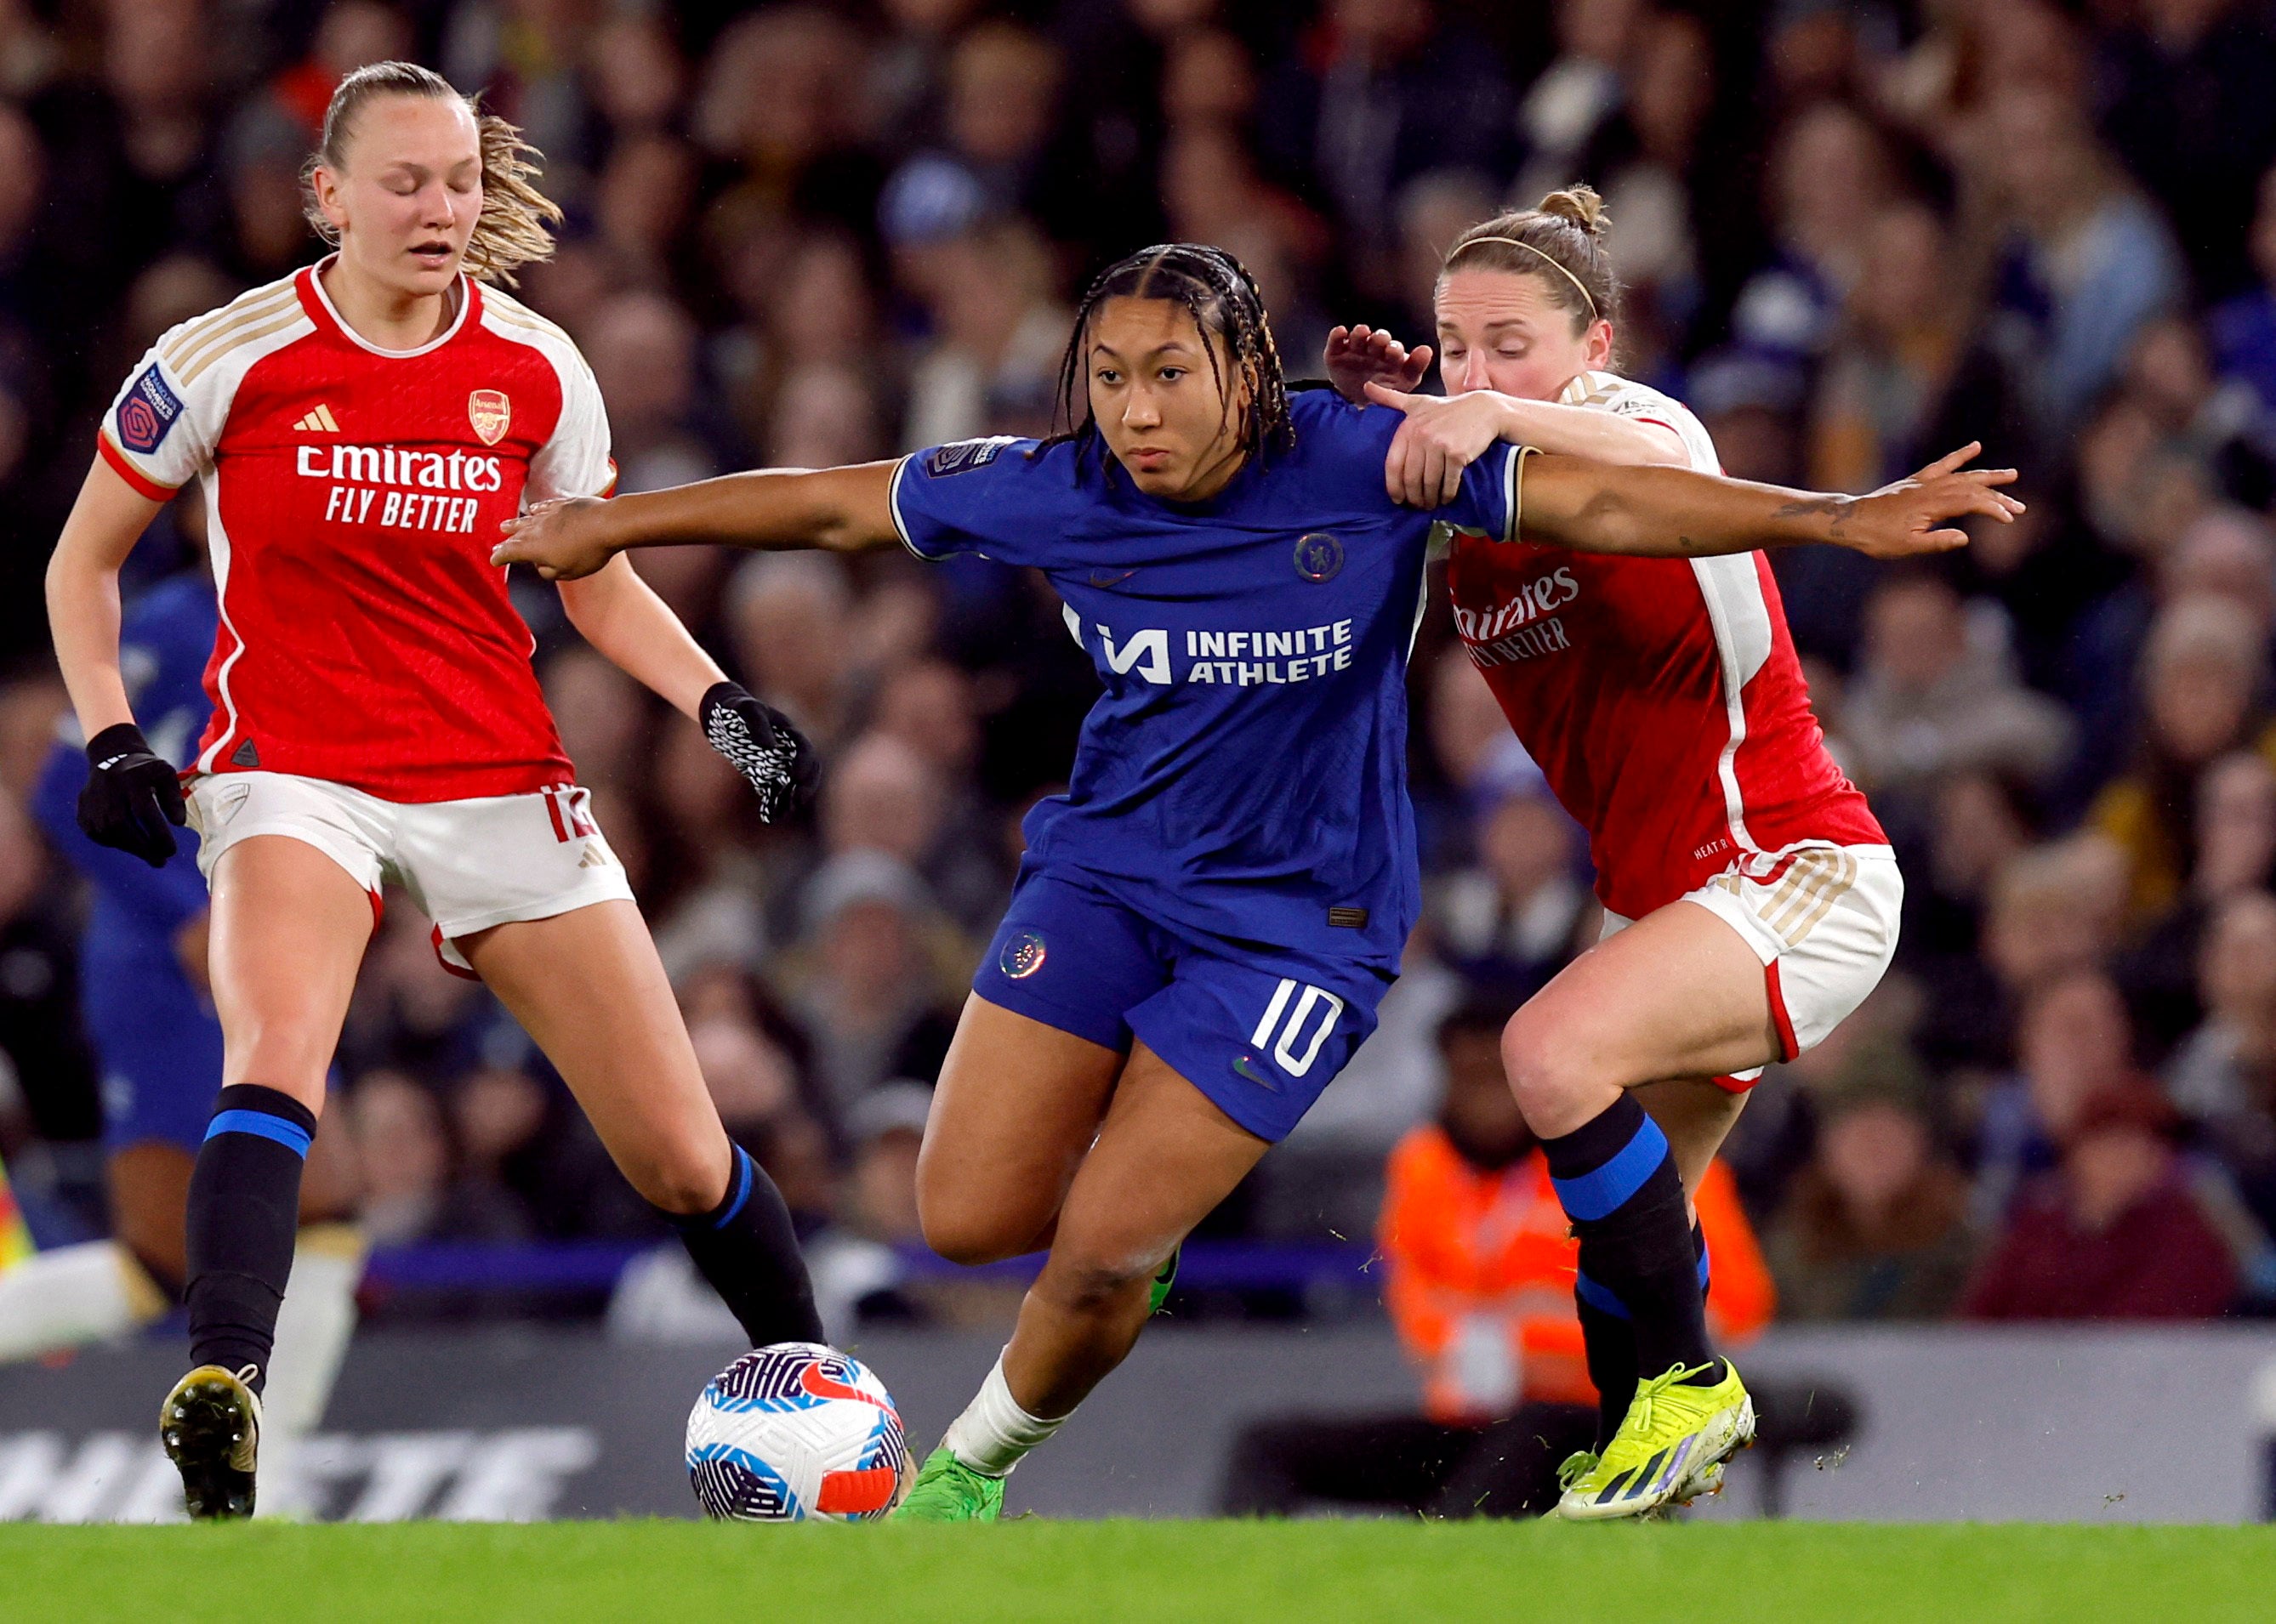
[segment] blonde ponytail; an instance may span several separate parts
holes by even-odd
[[[523,139],[520,128],[501,117],[468,102],[476,117],[482,165],[483,204],[465,257],[466,269],[476,279],[514,287],[516,268],[549,259],[554,252],[553,229],[561,223],[564,211],[533,183],[541,171],[542,154]]]

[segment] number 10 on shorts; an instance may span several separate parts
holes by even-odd
[[[1281,979],[1252,1036],[1252,1043],[1261,1048],[1271,1043],[1272,1056],[1288,1076],[1300,1078],[1306,1075],[1344,1009],[1344,1001],[1331,992],[1289,978]],[[1317,1021],[1299,1054],[1297,1046],[1315,1017]]]

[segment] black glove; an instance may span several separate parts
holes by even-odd
[[[82,830],[96,842],[138,856],[154,867],[161,867],[176,854],[177,843],[169,825],[185,826],[186,810],[175,766],[153,752],[144,736],[133,722],[108,727],[85,746],[92,770],[78,800],[77,820]]]
[[[772,824],[811,802],[820,776],[819,763],[812,745],[782,713],[762,702],[736,683],[722,681],[707,691],[699,706],[699,720],[708,742],[749,781],[760,800],[762,820]]]

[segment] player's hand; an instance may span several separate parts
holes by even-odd
[[[1365,387],[1373,381],[1398,390],[1413,390],[1424,378],[1434,358],[1430,345],[1419,345],[1411,352],[1387,332],[1362,325],[1348,328],[1339,326],[1330,330],[1322,356],[1326,374],[1338,393],[1355,406],[1368,404]]]
[[[699,706],[699,721],[708,742],[747,779],[760,799],[762,820],[772,824],[812,800],[819,778],[819,762],[812,745],[784,714],[764,704],[737,684],[723,681],[705,691]]]
[[[528,563],[546,580],[577,579],[603,568],[616,551],[603,534],[606,504],[600,497],[549,498],[503,523],[508,539],[494,548],[490,560],[494,564]]]
[[[1445,397],[1414,395],[1369,381],[1365,389],[1369,401],[1397,409],[1406,414],[1385,457],[1385,486],[1393,501],[1421,510],[1433,510],[1458,495],[1463,472],[1499,439],[1504,424],[1501,397],[1487,390]]]
[[[171,827],[186,825],[186,808],[177,770],[172,764],[154,752],[137,726],[125,721],[99,732],[86,746],[91,771],[77,803],[77,820],[81,829],[96,842],[138,856],[154,867],[161,867],[176,854],[177,844]]]
[[[1982,449],[1973,442],[1913,474],[1859,499],[1821,499],[1819,502],[1791,504],[1794,508],[1830,512],[1833,518],[1825,539],[1878,559],[1893,560],[1942,552],[1966,546],[1969,537],[1952,522],[1973,515],[2010,524],[2026,504],[1996,487],[2013,483],[2018,478],[2015,469],[1966,469],[1962,466]]]

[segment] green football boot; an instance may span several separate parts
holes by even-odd
[[[997,1522],[1001,1515],[1005,1479],[981,1473],[967,1466],[945,1446],[937,1448],[925,1462],[915,1482],[899,1507],[892,1512],[890,1520],[922,1522]]]
[[[1181,1253],[1181,1247],[1173,1250],[1154,1277],[1149,1288],[1149,1316],[1160,1312],[1174,1284]]]
[[[1568,1521],[1646,1517],[1720,1487],[1723,1462],[1754,1441],[1755,1416],[1751,1400],[1735,1370],[1726,1359],[1724,1378],[1711,1386],[1688,1385],[1683,1378],[1699,1374],[1703,1367],[1678,1368],[1641,1383],[1615,1436],[1601,1455],[1567,1482],[1555,1514]],[[1588,1458],[1578,1454],[1567,1462],[1568,1469]]]
[[[161,1408],[161,1439],[165,1452],[181,1474],[188,1514],[196,1521],[239,1520],[253,1515],[262,1415],[260,1399],[248,1384],[253,1366],[235,1374],[214,1364],[191,1370],[171,1391]]]

